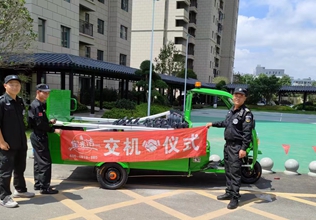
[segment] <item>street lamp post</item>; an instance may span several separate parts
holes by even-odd
[[[187,77],[187,67],[188,63],[187,65],[188,55],[188,44],[190,36],[190,34],[187,34],[186,49],[185,67],[185,78],[184,82],[185,80],[184,85],[184,94],[183,109],[183,113],[185,110],[186,97]]]
[[[149,79],[148,96],[148,103],[147,116],[150,116],[151,98],[152,80],[152,61],[153,51],[154,33],[154,25],[155,7],[155,2],[159,0],[153,0],[152,15],[152,26],[151,41],[150,58],[150,66]]]

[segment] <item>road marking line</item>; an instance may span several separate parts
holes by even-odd
[[[269,218],[275,220],[287,220],[289,219],[276,215],[275,215],[271,213],[260,210],[249,206],[244,207],[242,208],[250,212],[254,213],[258,215],[265,216],[263,217]]]
[[[311,201],[299,198],[296,197],[283,195],[284,196],[279,196],[290,200],[291,200],[302,203],[307,204],[313,206],[315,206],[316,208],[316,202]]]
[[[74,201],[70,199],[61,193],[53,196],[53,197],[67,207],[73,211],[74,211],[77,216],[85,218],[90,220],[101,220],[103,219],[99,217],[92,213],[88,210],[83,207]],[[65,219],[64,216],[56,219]]]

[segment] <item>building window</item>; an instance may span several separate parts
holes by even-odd
[[[121,9],[127,12],[128,12],[128,0],[121,0]]]
[[[103,61],[104,60],[103,56],[104,58],[104,51],[98,50],[97,51],[97,60],[99,60]]]
[[[70,48],[70,28],[63,26],[61,26],[61,43],[62,47]]]
[[[98,0],[99,2],[104,4],[104,0]]]
[[[126,66],[126,63],[127,55],[123,54],[120,54],[120,63],[118,64]]]
[[[127,40],[127,27],[126,27],[122,25],[121,24],[120,31],[120,38]]]
[[[89,47],[85,47],[85,57],[90,58],[91,52],[91,48]]]
[[[63,0],[65,1],[70,3],[70,0]]]
[[[38,21],[38,41],[41,42],[45,42],[45,20],[39,18]]]
[[[98,30],[98,33],[103,34],[104,34],[104,21],[100,19],[98,19],[98,28],[97,26]]]

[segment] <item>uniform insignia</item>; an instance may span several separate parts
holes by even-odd
[[[246,116],[245,120],[247,123],[251,122],[252,118],[251,116]]]
[[[238,119],[234,119],[233,122],[233,124],[237,124],[238,123]]]
[[[38,116],[43,116],[43,113],[41,112],[39,112]]]

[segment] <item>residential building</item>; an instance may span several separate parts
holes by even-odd
[[[155,2],[154,35],[153,58],[157,57],[163,45],[170,41],[174,43],[183,56],[186,56],[186,48],[188,52],[188,61],[187,59],[188,68],[193,69],[197,75],[199,80],[203,82],[211,82],[214,77],[219,76],[224,76],[231,80],[233,71],[234,57],[239,0],[234,1],[228,0],[162,0]],[[138,68],[142,61],[150,59],[151,48],[152,16],[152,7],[153,1],[133,0],[132,29],[131,58],[131,66]],[[188,48],[185,47],[188,39]]]
[[[130,0],[26,0],[26,6],[30,12],[31,16],[34,21],[34,30],[38,35],[38,40],[33,48],[35,53],[62,53],[71,54],[128,66],[130,65],[130,56],[132,1]],[[55,74],[46,73],[46,81],[53,88],[60,89],[60,77]],[[74,93],[79,90],[79,85],[90,85],[89,79],[76,77],[74,84]],[[117,88],[119,83],[118,81],[108,80],[104,80],[103,86]],[[37,80],[31,80],[35,83]],[[35,88],[34,84],[31,88]]]
[[[295,79],[292,77],[291,78],[291,85],[294,86],[312,86],[313,82],[315,82],[309,77],[310,78],[306,78],[300,79],[301,78]]]
[[[262,65],[257,65],[256,70],[255,68],[255,73],[253,73],[257,76],[261,74],[264,74],[268,76],[272,76],[273,75],[279,78],[283,78],[281,77],[285,76],[285,70],[283,69],[265,69],[267,68],[260,66]]]

